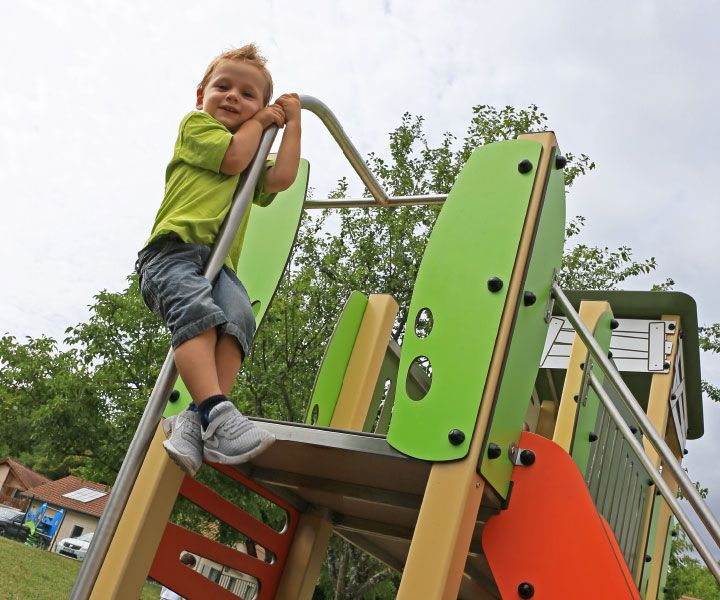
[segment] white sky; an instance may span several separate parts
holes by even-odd
[[[292,91],[317,96],[331,107],[362,154],[387,149],[387,135],[405,111],[424,115],[435,142],[445,130],[463,134],[474,104],[525,106],[535,102],[548,116],[563,149],[589,154],[599,168],[572,188],[567,215],[583,214],[589,221],[583,241],[612,246],[628,244],[639,257],[656,256],[661,270],[642,286],[669,276],[697,300],[701,324],[720,321],[716,258],[720,253],[720,206],[717,189],[720,125],[715,115],[720,89],[717,74],[719,5],[709,2],[634,1],[593,3],[564,1],[528,2],[443,1],[291,2],[155,1],[151,2],[0,0],[0,81],[0,183],[2,259],[0,263],[0,333],[61,338],[64,329],[85,319],[93,295],[102,289],[122,290],[162,197],[164,168],[171,153],[179,119],[194,107],[195,87],[210,59],[224,49],[254,40],[269,58],[277,93]],[[306,115],[303,126],[303,153],[311,162],[311,184],[320,198],[350,169],[314,116]],[[687,461],[692,475],[711,487],[714,512],[720,513],[720,472],[714,467],[720,408],[706,403],[706,437],[691,444]],[[720,360],[703,357],[703,376],[720,383]]]

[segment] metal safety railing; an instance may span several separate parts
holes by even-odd
[[[687,474],[676,459],[671,450],[654,427],[613,364],[597,342],[557,283],[552,283],[552,295],[599,367],[605,375],[607,384],[612,385],[625,407],[630,413],[642,432],[656,450],[662,460],[663,469],[669,469],[680,490],[697,515],[718,548],[720,548],[720,525],[702,498]],[[660,472],[655,466],[634,434],[602,384],[594,374],[589,372],[589,385],[596,393],[609,417],[627,445],[658,489],[715,578],[720,584],[720,568],[714,559],[710,551]]]

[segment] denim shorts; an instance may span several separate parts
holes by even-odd
[[[245,357],[255,332],[256,324],[249,297],[244,287],[233,271],[224,264],[213,286],[203,275],[204,268],[212,249],[206,245],[186,243],[174,236],[164,236],[140,251],[136,265],[142,297],[146,305],[165,322],[171,332],[173,349],[211,327],[217,327],[218,336],[230,335],[236,338]]]

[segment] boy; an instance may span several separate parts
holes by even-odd
[[[227,398],[247,352],[255,330],[255,322],[248,295],[235,274],[247,220],[247,214],[214,285],[202,276],[217,234],[228,211],[241,173],[250,163],[257,150],[264,129],[272,124],[285,129],[275,162],[269,161],[255,191],[253,202],[267,206],[277,192],[287,189],[296,177],[300,156],[300,102],[297,94],[284,94],[271,106],[272,79],[254,43],[224,53],[212,61],[197,89],[197,111],[185,116],[180,126],[173,157],[167,169],[165,195],[147,244],[138,256],[137,268],[142,296],[149,308],[162,317],[171,332],[175,364],[194,401],[174,421],[171,437],[163,443],[172,460],[192,476],[205,460],[233,464],[244,462],[263,452],[275,439],[271,434],[254,426]]]

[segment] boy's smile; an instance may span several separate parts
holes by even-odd
[[[264,106],[264,97],[266,81],[262,73],[255,65],[239,60],[224,60],[217,67],[204,89],[197,92],[197,108],[205,111],[228,128],[233,134],[245,122]]]

